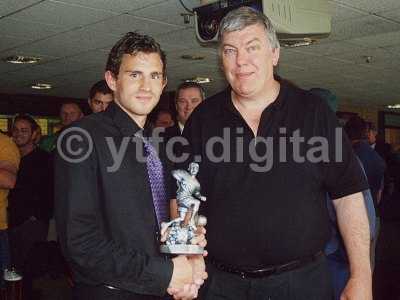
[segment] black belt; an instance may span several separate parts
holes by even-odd
[[[268,267],[254,270],[248,270],[240,269],[234,266],[225,264],[219,261],[212,258],[207,258],[207,261],[214,265],[218,269],[222,271],[238,275],[244,278],[261,278],[279,274],[285,272],[293,270],[299,268],[316,260],[323,255],[323,251],[319,251],[319,252],[307,257],[289,262],[284,264],[269,266]]]

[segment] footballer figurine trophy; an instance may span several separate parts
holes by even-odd
[[[196,163],[190,163],[188,171],[179,169],[172,171],[172,175],[176,179],[178,187],[176,199],[177,199],[177,203],[179,216],[169,222],[163,222],[161,225],[161,234],[163,235],[167,232],[167,237],[165,243],[161,245],[160,250],[162,253],[177,254],[201,254],[205,251],[202,246],[190,244],[194,237],[197,226],[205,226],[207,222],[207,218],[198,214],[200,201],[206,201],[206,198],[200,194],[200,184],[195,177],[199,170],[199,165]]]

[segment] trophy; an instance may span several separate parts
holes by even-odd
[[[172,171],[172,175],[176,180],[178,187],[176,199],[177,199],[177,203],[179,216],[169,222],[163,222],[161,225],[161,234],[163,235],[167,232],[167,238],[165,244],[161,245],[159,250],[163,253],[176,254],[202,254],[205,250],[198,245],[192,245],[191,242],[194,237],[197,226],[206,226],[207,220],[205,216],[198,215],[200,201],[206,201],[206,198],[200,194],[200,184],[195,177],[199,170],[199,165],[196,163],[190,163],[188,171],[179,169]]]

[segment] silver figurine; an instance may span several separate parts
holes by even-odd
[[[206,197],[202,196],[200,192],[200,184],[195,176],[196,176],[199,170],[199,165],[196,163],[190,163],[188,171],[179,169],[172,171],[172,175],[176,180],[178,187],[176,199],[177,199],[177,203],[179,216],[169,222],[163,222],[161,225],[161,234],[163,235],[167,232],[167,238],[165,244],[161,245],[160,250],[162,253],[181,254],[202,254],[205,250],[198,245],[192,245],[191,242],[195,234],[197,226],[205,226],[207,222],[206,217],[197,214],[200,206],[200,201],[206,201]]]

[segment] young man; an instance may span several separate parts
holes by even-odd
[[[65,255],[72,269],[76,284],[75,293],[77,299],[120,299],[162,299],[167,292],[174,295],[175,299],[190,299],[197,296],[197,290],[205,278],[204,261],[202,256],[194,256],[188,257],[180,255],[171,259],[159,253],[159,233],[160,223],[166,219],[168,195],[164,186],[168,172],[152,146],[145,138],[147,134],[145,126],[147,116],[156,105],[166,83],[166,63],[165,56],[158,43],[148,36],[129,32],[112,48],[107,63],[105,77],[108,84],[114,93],[114,100],[105,112],[88,116],[60,136],[55,168],[56,206],[56,218],[60,240]]]
[[[52,216],[53,212],[53,166],[50,154],[36,146],[36,137],[39,132],[39,127],[35,120],[30,116],[21,114],[15,117],[12,128],[12,137],[18,148],[21,156],[21,162],[17,177],[16,186],[9,194],[9,205],[8,209],[9,225],[9,231],[11,251],[11,258],[14,266],[23,275],[25,299],[31,299],[32,268],[32,262],[38,258],[31,255],[35,244],[46,241],[48,232],[49,220]]]
[[[113,100],[113,95],[112,91],[108,86],[105,80],[101,80],[97,82],[91,87],[89,94],[88,104],[93,113],[96,113],[104,111]]]
[[[198,178],[207,200],[201,208],[203,214],[208,218],[207,233],[210,276],[200,294],[201,299],[332,299],[332,290],[323,250],[331,234],[325,196],[328,191],[336,210],[339,226],[348,253],[351,271],[351,276],[342,295],[343,299],[371,299],[371,275],[369,251],[370,236],[367,217],[361,191],[368,187],[350,144],[338,128],[336,117],[323,100],[284,81],[276,81],[272,70],[278,63],[280,52],[279,42],[269,19],[261,13],[249,7],[242,7],[228,13],[220,23],[220,55],[225,76],[230,85],[228,89],[209,98],[195,110],[186,124],[183,134],[189,141],[187,151],[194,160],[201,160]],[[222,142],[211,144],[217,139]]]

